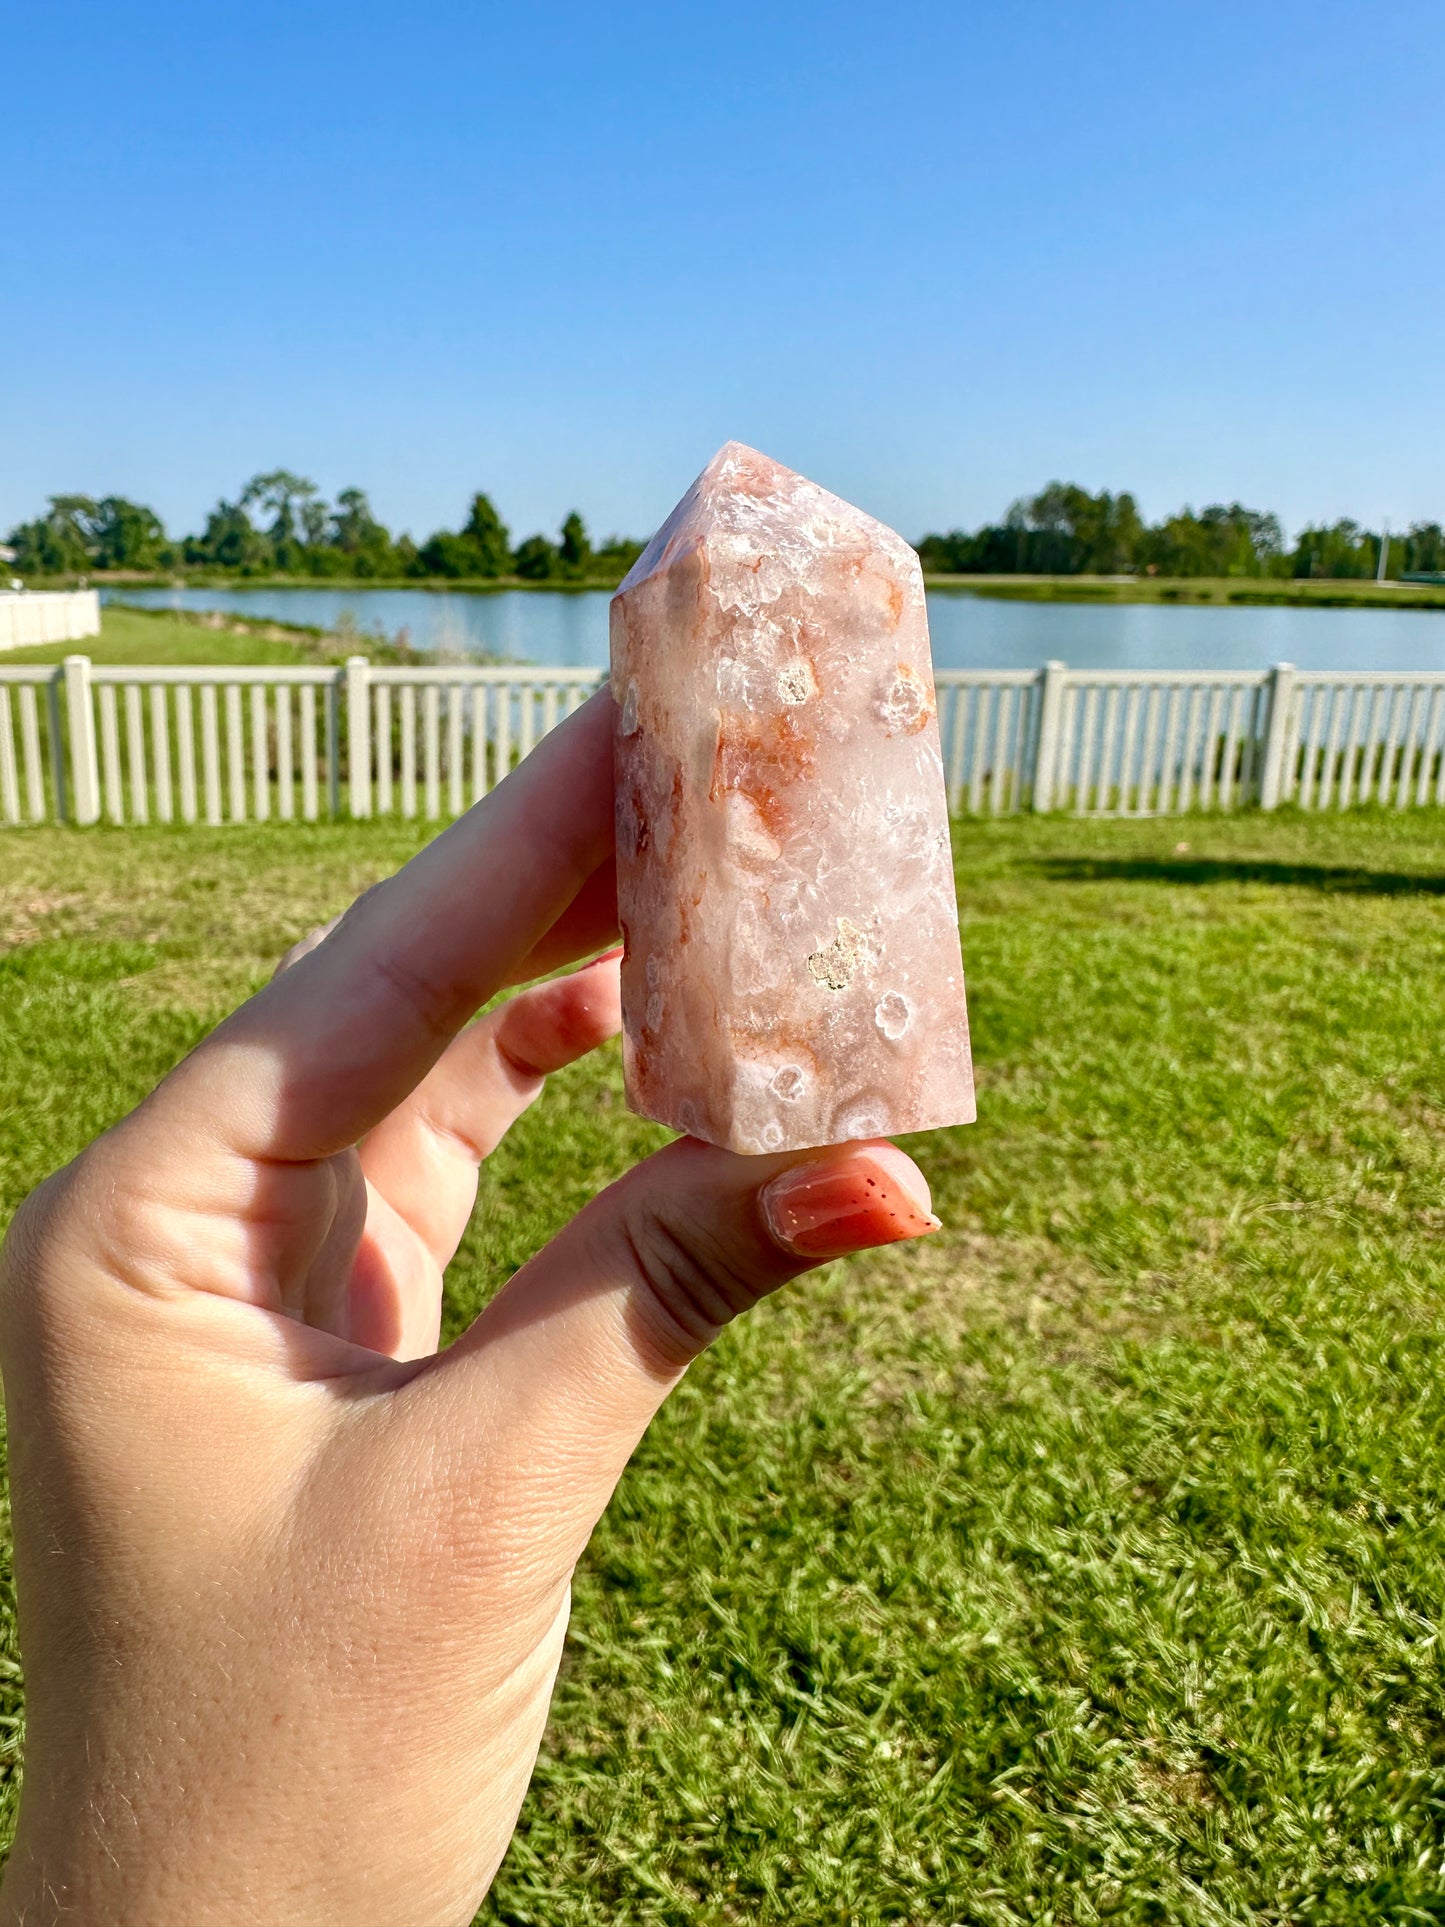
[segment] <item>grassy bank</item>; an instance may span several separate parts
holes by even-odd
[[[732,1923],[1278,1923],[1440,1921],[1445,1759],[1445,1049],[1438,1024],[1445,820],[1356,816],[962,824],[956,834],[980,1089],[980,1124],[917,1141],[947,1230],[928,1244],[834,1268],[725,1336],[657,1421],[585,1560],[553,1722],[520,1833],[482,1920],[564,1927],[732,1927]],[[418,830],[384,823],[221,831],[6,832],[0,906],[0,1213],[133,1100],[237,998],[264,979],[278,950],[415,847]],[[527,1252],[662,1134],[625,1113],[615,1050],[563,1074],[490,1165],[478,1214],[449,1281],[448,1330],[455,1332]],[[0,1730],[13,1768],[21,1697],[7,1622]]]
[[[303,589],[318,591],[418,590],[443,594],[457,592],[487,594],[514,591],[571,594],[589,592],[614,592],[622,578],[621,573],[593,574],[579,577],[538,579],[513,575],[493,577],[399,576],[322,576],[276,572],[243,575],[197,569],[180,575],[126,571],[95,571],[84,578],[85,586],[100,588],[218,588],[234,590]],[[29,590],[67,590],[80,586],[81,578],[32,575],[25,578]]]
[[[271,664],[338,663],[354,653],[385,662],[424,660],[415,652],[358,631],[328,634],[318,628],[236,616],[189,612],[152,611],[109,606],[101,610],[101,635],[76,641],[11,650],[0,654],[0,665],[61,662],[69,654],[83,653],[99,664],[221,664],[241,667]],[[486,656],[472,656],[469,660],[488,661]]]
[[[1080,603],[1174,603],[1253,607],[1274,606],[1445,610],[1445,584],[1412,584],[1350,580],[1154,577],[928,575],[924,578],[929,589],[1004,599]]]

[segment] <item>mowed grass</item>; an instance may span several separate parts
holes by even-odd
[[[0,667],[59,663],[72,654],[86,655],[96,664],[214,664],[239,667],[335,662],[350,654],[391,657],[395,651],[362,633],[325,638],[304,629],[258,619],[146,610],[110,605],[101,610],[101,635],[0,652]]]
[[[480,1920],[564,1927],[675,1923],[1359,1923],[1445,1920],[1445,1040],[1445,819],[1350,817],[960,823],[956,840],[980,1092],[978,1126],[914,1141],[947,1228],[934,1240],[831,1268],[724,1335],[655,1424],[584,1560],[554,1717],[519,1834]],[[4,1208],[129,1104],[236,999],[265,978],[279,949],[406,855],[423,833],[397,825],[6,833],[0,851],[0,1195]],[[612,1049],[560,1076],[495,1157],[449,1289],[453,1333],[578,1205],[662,1137],[626,1113]],[[19,1759],[20,1678],[7,1632],[6,1758]]]

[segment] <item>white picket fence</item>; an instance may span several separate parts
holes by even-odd
[[[598,671],[551,668],[374,665],[357,656],[338,667],[107,666],[77,655],[58,666],[0,667],[0,822],[223,823],[393,814],[437,820],[457,814],[485,794],[603,679]],[[1293,803],[1310,810],[1373,802],[1396,808],[1445,801],[1445,674],[1302,672],[1284,664],[1266,673],[1092,671],[1052,662],[1039,671],[939,671],[936,682],[951,807],[974,815],[1060,808],[1091,816],[1143,816]]]
[[[100,633],[100,608],[98,594],[95,590],[56,592],[0,592],[0,652],[22,647],[37,646],[95,636]]]

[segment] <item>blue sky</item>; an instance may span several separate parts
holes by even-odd
[[[419,535],[460,520],[470,490],[487,487],[519,535],[581,508],[596,533],[650,530],[721,440],[750,440],[917,536],[928,528],[976,524],[1054,476],[1136,491],[1147,514],[1235,496],[1286,518],[1445,518],[1442,384],[1445,10],[1434,0],[1388,6],[1027,0],[726,7],[305,0],[214,9],[176,0],[7,9],[0,114],[0,528],[62,489],[130,494],[186,529],[255,470],[284,463],[334,490],[358,482],[385,521]]]

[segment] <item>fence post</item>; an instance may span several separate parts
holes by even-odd
[[[1031,789],[1031,807],[1036,813],[1052,810],[1056,782],[1063,697],[1067,666],[1063,661],[1049,660],[1038,673],[1039,711]]]
[[[346,659],[349,809],[353,818],[369,817],[372,812],[372,765],[369,717],[369,662],[365,656],[351,656]]]
[[[101,812],[99,774],[91,684],[91,662],[87,656],[73,655],[65,657],[64,664],[72,796],[74,800],[74,819],[78,825],[92,825],[99,820]]]
[[[1278,662],[1269,672],[1267,684],[1267,712],[1264,736],[1264,751],[1259,781],[1259,804],[1263,810],[1273,810],[1278,806],[1284,789],[1287,760],[1293,749],[1294,694],[1296,678],[1295,665]]]

